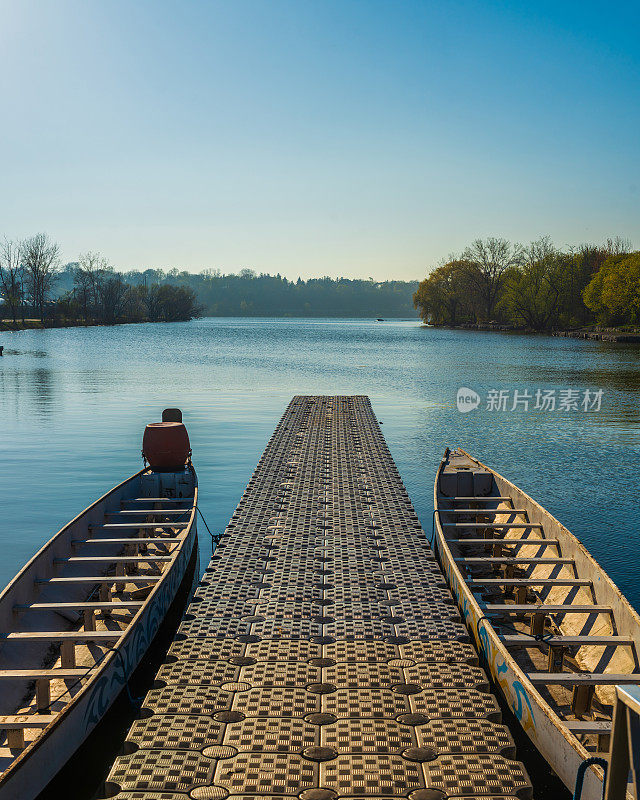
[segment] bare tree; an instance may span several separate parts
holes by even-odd
[[[100,303],[102,319],[108,324],[114,324],[120,316],[124,308],[128,288],[120,274],[116,273],[107,273],[100,285]]]
[[[513,245],[505,239],[490,237],[485,240],[477,239],[464,252],[462,258],[470,263],[476,268],[477,282],[477,289],[488,321],[492,320],[496,304],[499,298],[503,275],[509,268],[521,263],[522,249],[520,245]]]
[[[615,236],[606,240],[604,248],[607,253],[614,256],[619,255],[624,255],[630,253],[632,250],[632,244],[630,239],[619,236]]]
[[[106,258],[95,252],[88,252],[79,256],[79,264],[74,277],[74,281],[76,298],[82,307],[84,320],[88,321],[90,311],[95,315],[100,302],[101,287],[106,275],[112,271]]]
[[[59,246],[50,240],[46,233],[39,233],[23,242],[23,260],[27,291],[30,302],[42,322],[44,322],[44,309],[54,284],[58,268]]]
[[[5,239],[0,246],[0,291],[10,311],[15,326],[17,322],[17,312],[22,308],[23,296],[23,286],[24,272],[22,258],[22,250],[20,242]]]

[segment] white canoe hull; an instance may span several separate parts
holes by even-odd
[[[561,719],[539,693],[503,643],[490,622],[485,618],[481,607],[455,561],[442,528],[440,513],[435,513],[435,540],[436,550],[452,592],[456,598],[460,611],[474,640],[506,702],[535,746],[568,788],[573,790],[578,769],[584,760],[593,756],[567,728]],[[598,602],[615,608],[619,632],[633,637],[639,645],[640,619],[615,585],[580,542],[548,512],[516,486],[480,462],[473,460],[483,469],[491,473],[498,495],[512,497],[515,507],[526,509],[530,521],[544,523],[546,535],[558,539],[562,543],[563,553],[571,556],[582,573],[591,576]],[[601,800],[603,788],[603,773],[599,767],[591,767],[586,770],[581,800]],[[445,461],[443,460],[437,475],[434,490],[434,507],[442,510],[442,500],[447,498],[439,494],[438,483]]]
[[[43,731],[43,735],[30,745],[23,752],[0,777],[0,800],[31,800],[37,797],[68,762],[104,717],[147,652],[177,594],[188,569],[197,539],[196,512],[195,504],[189,510],[190,516],[188,529],[174,559],[170,562],[145,602],[125,631],[114,652],[110,652],[72,700]],[[120,490],[125,489],[128,483],[139,477],[139,473],[115,489],[80,515],[68,527],[74,530],[87,514],[100,509],[100,503]],[[37,560],[37,555],[24,569],[20,576]]]

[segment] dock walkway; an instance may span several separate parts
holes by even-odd
[[[141,712],[129,731],[124,753],[115,762],[108,779],[106,796],[130,800],[221,800],[228,796],[249,800],[408,797],[412,800],[531,798],[532,789],[509,732],[500,722],[500,711],[398,472],[366,396],[295,396],[280,421],[207,568]]]

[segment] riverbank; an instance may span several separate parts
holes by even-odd
[[[134,324],[133,321],[119,320],[113,323],[106,323],[98,321],[62,320],[47,320],[43,323],[42,321],[35,319],[27,319],[23,321],[19,321],[15,324],[10,320],[0,320],[0,333],[5,332],[15,332],[27,330],[43,330],[48,329],[71,328],[98,327],[113,327],[113,325],[130,324]]]
[[[63,325],[49,325],[45,326],[40,320],[31,319],[27,319],[23,321],[19,321],[15,323],[11,320],[0,320],[0,332],[11,332],[23,330],[42,329],[46,327],[66,327]]]
[[[551,335],[558,337],[592,340],[623,343],[640,343],[640,329],[602,328],[591,328],[587,329],[554,331]]]
[[[172,320],[121,320],[111,323],[107,323],[99,321],[48,320],[43,324],[40,320],[32,319],[26,319],[23,324],[21,320],[15,324],[10,320],[0,320],[0,333],[16,332],[27,330],[36,330],[70,328],[111,327],[118,325],[131,325],[152,322],[156,323],[169,322],[188,322],[202,317],[189,318]],[[256,316],[242,315],[238,317],[233,315],[206,315],[205,318],[218,319],[243,319],[249,321],[262,319],[271,321],[285,319],[294,321],[332,320],[336,322],[341,322],[345,318],[339,317],[300,316],[299,317],[270,315],[266,316]],[[398,318],[392,317],[382,318],[360,317],[351,318],[365,323],[374,321],[379,323],[416,322],[415,317],[404,317]]]
[[[625,327],[589,327],[577,329],[542,331],[538,331],[528,328],[499,323],[465,323],[457,326],[445,325],[425,325],[428,327],[459,331],[480,331],[505,332],[530,335],[559,337],[612,342],[617,343],[640,343],[640,329]]]
[[[112,323],[107,323],[99,321],[93,321],[89,322],[77,320],[47,320],[44,324],[39,320],[31,319],[27,319],[23,322],[19,321],[14,325],[13,321],[9,320],[0,320],[0,333],[16,332],[27,330],[38,330],[68,328],[112,327],[119,325],[131,325],[152,322],[152,320],[118,320]],[[181,321],[190,321],[190,319],[182,320],[154,320],[153,323]]]

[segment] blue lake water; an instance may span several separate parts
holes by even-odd
[[[189,430],[200,487],[202,511],[214,533],[223,530],[281,414],[294,394],[369,394],[391,450],[426,530],[430,532],[434,473],[445,446],[462,446],[522,487],[565,523],[588,547],[632,601],[640,609],[638,571],[640,460],[640,347],[542,337],[427,329],[413,321],[205,319],[195,322],[1,333],[5,355],[0,361],[1,462],[0,585],[4,585],[52,534],[104,491],[140,467],[141,438],[145,423],[158,420],[163,406],[181,406]],[[602,390],[601,410],[532,410],[536,390],[573,391],[581,403],[586,391]],[[456,392],[461,385],[475,390],[483,399],[478,408],[462,415],[456,408]],[[491,389],[509,393],[508,411],[487,410],[487,395]],[[514,390],[532,394],[529,410],[511,410]],[[211,545],[200,524],[201,564],[206,565]]]

